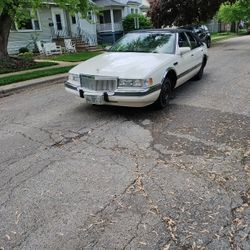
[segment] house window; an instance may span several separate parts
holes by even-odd
[[[100,24],[105,23],[111,23],[111,21],[110,10],[105,10],[101,12],[100,15]]]
[[[55,15],[56,23],[57,30],[62,30],[62,24],[61,15],[59,14],[57,14]]]
[[[136,12],[136,14],[140,12],[139,11],[137,7],[135,6],[131,7],[130,8],[130,12],[131,14],[135,14]]]
[[[92,21],[93,19],[92,11],[89,11],[87,14],[87,16],[88,20]]]
[[[114,10],[113,11],[114,23],[118,23],[122,21],[122,10],[116,9]]]
[[[76,17],[75,16],[71,16],[71,18],[72,24],[76,24]]]
[[[26,14],[27,18],[26,19],[21,21],[17,23],[16,22],[16,26],[17,30],[40,30],[40,23],[38,17],[38,13],[36,12],[32,15],[30,11],[29,10]]]

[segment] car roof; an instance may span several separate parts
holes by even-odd
[[[137,30],[129,32],[130,33],[175,33],[186,32],[190,32],[190,30],[177,28],[171,28],[173,29],[168,28],[170,29],[149,29]]]

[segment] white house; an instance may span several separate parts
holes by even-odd
[[[64,38],[76,38],[83,41],[83,43],[90,45],[96,45],[98,41],[112,43],[123,35],[122,19],[131,13],[140,13],[143,11],[147,10],[147,3],[145,6],[145,0],[92,0],[101,10],[98,16],[90,12],[87,19],[83,19],[79,13],[71,15],[66,11],[58,7],[55,3],[51,2],[38,9],[35,14],[28,20],[20,24],[14,24],[10,33],[8,47],[8,52],[11,54],[18,53],[19,48],[24,47],[32,48],[34,45],[34,40],[38,40],[44,42],[50,42],[57,39]]]

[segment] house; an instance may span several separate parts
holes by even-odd
[[[87,19],[83,19],[79,13],[72,15],[52,2],[40,8],[34,13],[31,15],[31,18],[19,24],[13,24],[9,37],[8,50],[9,54],[13,54],[18,53],[20,47],[24,47],[33,48],[36,40],[47,42],[55,41],[58,43],[63,43],[63,38],[69,38],[76,39],[77,46],[82,49],[97,45],[97,41],[107,43],[112,43],[123,35],[122,19],[131,13],[145,13],[148,7],[147,0],[92,0],[99,7],[100,11],[99,16],[89,11]]]
[[[100,13],[97,17],[97,28],[98,40],[102,42],[113,43],[123,35],[123,30],[122,21],[128,14],[135,13],[145,13],[149,9],[149,5],[147,0],[94,0],[94,3],[101,9]]]
[[[93,45],[97,45],[96,26],[94,16],[92,13],[89,13],[90,21],[92,18],[93,22],[85,20],[87,19],[82,19],[79,13],[71,15],[67,12],[53,3],[49,3],[43,7],[39,8],[36,12],[31,15],[31,18],[19,24],[15,23],[13,25],[9,35],[8,50],[9,54],[13,54],[18,53],[19,48],[23,47],[27,47],[32,49],[34,45],[34,41],[38,40],[44,42],[50,42],[53,40],[60,40],[60,38],[78,38],[83,41],[83,44]]]

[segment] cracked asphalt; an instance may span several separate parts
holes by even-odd
[[[249,101],[250,65],[250,35],[219,43],[209,50],[210,56],[203,80],[197,82],[191,81],[177,89],[175,98],[167,109],[158,112],[150,108],[137,109],[114,107],[101,107],[84,104],[82,100],[65,92],[62,85],[52,85],[33,89],[0,99],[0,249],[156,249],[193,249],[250,250],[250,164],[249,157],[250,105]]]

